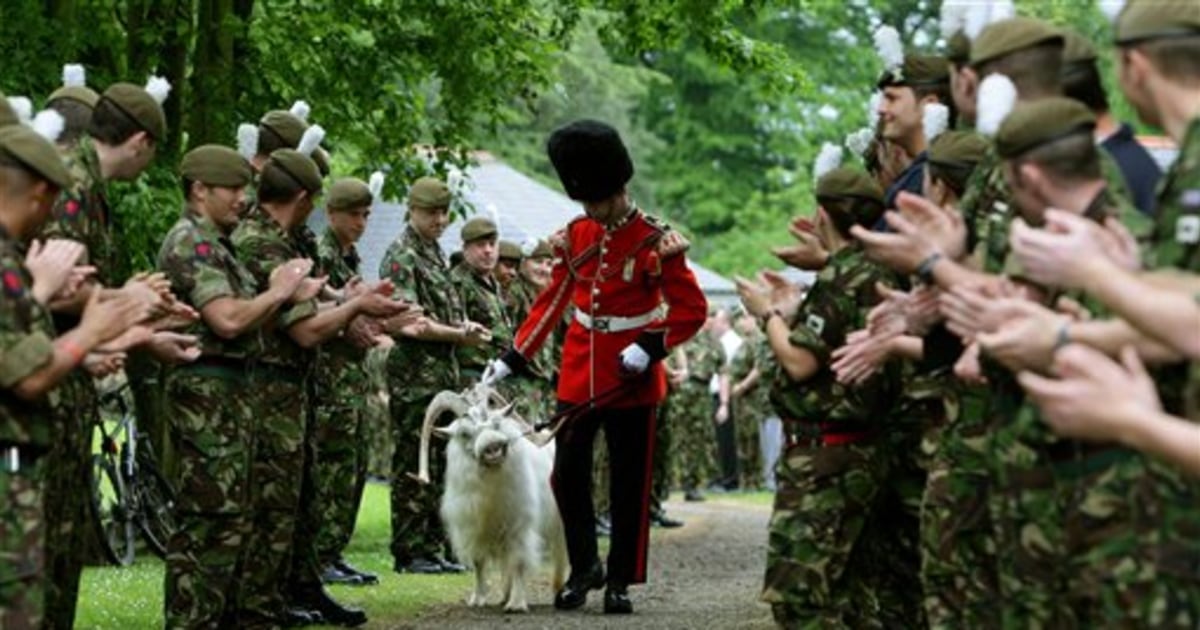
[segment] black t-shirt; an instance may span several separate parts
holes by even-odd
[[[1146,149],[1136,140],[1132,128],[1127,124],[1122,124],[1117,132],[1108,137],[1101,143],[1101,147],[1108,152],[1117,164],[1123,175],[1135,206],[1143,213],[1150,216],[1156,214],[1155,193],[1158,182],[1162,175],[1161,169]]]

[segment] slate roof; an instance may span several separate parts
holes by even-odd
[[[528,238],[545,238],[583,212],[580,205],[557,190],[549,188],[484,152],[475,155],[478,164],[467,171],[465,197],[478,213],[487,214],[492,206],[497,210],[501,238],[521,244]],[[406,208],[403,203],[381,202],[373,209],[367,229],[358,246],[365,278],[372,281],[377,279],[379,265],[389,245],[404,228]],[[736,301],[736,290],[732,281],[689,260],[690,265],[706,295],[714,302]],[[461,248],[459,230],[463,219],[458,219],[447,229],[440,242],[447,255]],[[319,235],[327,223],[323,212],[316,212],[308,223]]]

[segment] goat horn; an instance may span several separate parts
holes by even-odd
[[[468,412],[470,405],[464,396],[458,392],[448,391],[442,391],[436,395],[427,408],[425,414],[420,439],[420,444],[418,472],[415,478],[421,483],[426,484],[430,483],[429,466],[429,447],[434,423],[445,411],[450,411],[460,416],[464,415]]]

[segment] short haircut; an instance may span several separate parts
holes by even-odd
[[[101,97],[93,111],[88,128],[88,134],[99,142],[109,145],[118,145],[122,144],[135,134],[147,131],[129,115],[111,100]],[[148,137],[153,141],[152,135],[146,132]]]
[[[259,202],[288,202],[295,198],[297,194],[305,190],[301,183],[276,163],[268,162],[261,172],[257,198]]]
[[[1060,73],[1063,59],[1063,45],[1061,40],[1053,40],[1042,44],[1013,52],[978,65],[975,70],[981,79],[993,73],[1000,73],[1010,78],[1017,88],[1019,96],[1023,99],[1058,95],[1062,93]]]
[[[72,98],[58,98],[47,104],[47,108],[58,112],[64,118],[64,128],[57,141],[60,145],[74,146],[82,136],[88,132],[93,115],[93,107]]]
[[[1062,81],[1064,95],[1082,103],[1095,113],[1103,113],[1109,111],[1109,105],[1106,93],[1097,65],[1094,61],[1072,63],[1064,67],[1065,76]]]
[[[818,201],[834,225],[839,234],[846,238],[851,238],[850,230],[853,226],[858,225],[869,228],[875,224],[883,214],[884,204],[880,201],[858,197],[836,196],[819,196]]]
[[[960,198],[964,195],[967,183],[974,171],[975,166],[941,164],[927,161],[926,168],[931,181],[940,181]]]
[[[1015,160],[1015,164],[1027,162],[1036,164],[1047,172],[1051,178],[1074,182],[1095,180],[1103,177],[1101,168],[1099,151],[1090,132],[1081,132],[1064,137],[1034,148]]]
[[[1158,71],[1168,80],[1190,86],[1200,86],[1200,35],[1155,39],[1137,43],[1132,45],[1143,52]]]

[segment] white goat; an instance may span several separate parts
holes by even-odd
[[[428,407],[422,432],[418,479],[428,482],[428,451],[431,433],[447,438],[446,469],[440,512],[457,559],[475,570],[476,584],[466,603],[471,606],[485,606],[488,594],[486,570],[497,563],[502,577],[503,605],[506,612],[528,612],[526,580],[529,571],[540,564],[543,549],[547,547],[555,567],[552,582],[555,593],[562,587],[568,562],[564,533],[550,482],[555,446],[546,434],[536,434],[528,424],[511,414],[511,407],[493,408],[490,403],[499,397],[489,388],[480,384],[464,394],[442,391]],[[456,418],[446,427],[434,428],[434,422],[445,412],[453,412]]]

